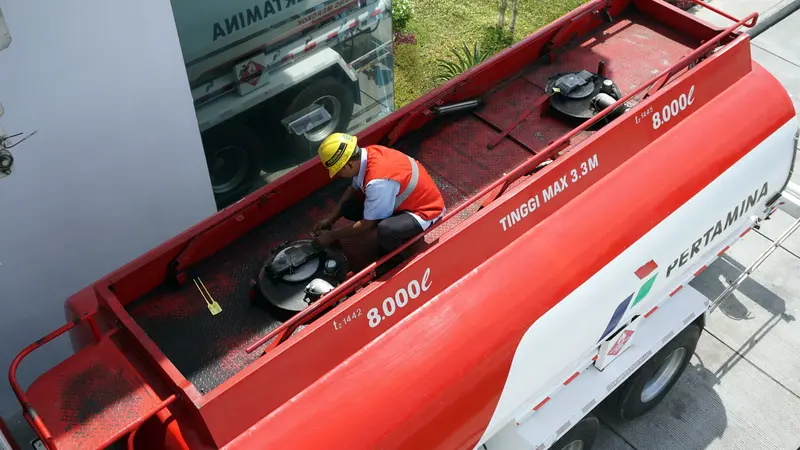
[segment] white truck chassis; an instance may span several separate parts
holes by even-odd
[[[789,181],[784,189],[780,198],[763,219],[753,215],[724,241],[717,243],[710,259],[695,262],[681,286],[669,295],[659,299],[646,314],[638,316],[601,343],[597,350],[590,353],[572,375],[556,386],[544,398],[538,397],[515,415],[515,421],[508,423],[488,439],[478,445],[475,449],[492,450],[546,450],[564,436],[673,339],[691,324],[705,325],[707,317],[787,239],[800,227],[800,195],[800,187]],[[794,214],[797,219],[725,290],[712,301],[687,283],[710,265],[751,229],[756,228],[778,208]]]

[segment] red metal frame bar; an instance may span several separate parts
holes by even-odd
[[[477,111],[473,111],[471,114],[485,124],[489,126],[499,132],[503,132],[504,130],[486,118]],[[523,141],[509,134],[506,137],[521,147],[525,150],[533,155],[538,154],[535,150]]]
[[[642,98],[647,98],[653,95],[664,86],[671,77],[671,73],[666,73],[654,83],[650,88]]]
[[[131,432],[128,438],[127,445],[128,450],[135,450],[134,444],[135,440],[135,437],[138,430],[138,428]]]
[[[561,26],[553,37],[543,46],[543,50],[551,54],[551,63],[555,57],[554,51],[558,45],[558,43],[565,34],[565,30],[569,29],[569,28],[577,19],[582,17],[586,12],[583,14],[579,15],[573,18],[565,23]]]
[[[608,11],[611,1],[612,0],[598,0],[597,4],[598,8],[593,7],[585,10],[569,19],[559,28],[554,36],[543,46],[543,51],[550,56],[549,57],[551,63],[555,61],[558,52],[557,50],[562,47],[561,42],[560,42],[566,34],[566,30],[580,19],[590,12],[595,15],[605,12],[610,17]]]
[[[465,79],[454,84],[450,88],[443,91],[425,103],[427,106],[414,111],[409,112],[406,116],[399,120],[398,122],[386,136],[386,145],[391,146],[403,135],[410,124],[417,118],[419,114],[431,114],[430,109],[433,106],[441,103],[443,99],[454,92],[457,88],[466,84]]]
[[[95,286],[95,291],[98,296],[109,308],[119,321],[120,325],[130,333],[134,338],[132,341],[138,344],[141,350],[148,354],[157,363],[157,367],[161,369],[161,374],[168,379],[179,389],[183,390],[190,400],[194,401],[202,396],[196,388],[189,382],[163,353],[153,341],[148,337],[144,331],[126,311],[117,297],[110,289],[107,284],[99,284]]]
[[[509,173],[492,183],[468,200],[452,210],[442,219],[433,225],[426,231],[409,240],[400,247],[371,264],[327,294],[313,305],[294,316],[246,348],[246,353],[251,353],[275,337],[280,337],[269,346],[274,348],[290,335],[287,331],[295,328],[320,311],[330,306],[354,289],[369,281],[376,268],[388,260],[406,249],[477,201],[483,198],[508,181],[512,182],[535,168],[540,164],[558,153],[566,143],[570,142],[573,137],[595,124],[609,113],[652,85],[667,73],[682,69],[702,55],[715,48],[719,42],[742,26],[754,27],[758,17],[758,13],[752,13],[726,29],[710,40],[679,60],[671,66],[653,77],[647,82],[603,110],[593,117],[552,143],[542,151],[533,156]]]
[[[99,448],[105,448],[109,446],[120,439],[124,436],[129,433],[135,434],[135,432],[144,422],[157,414],[162,410],[167,407],[177,399],[177,395],[173,394],[166,399],[149,410],[135,421],[115,434],[104,442]]]
[[[487,146],[488,149],[492,149],[499,144],[502,140],[522,123],[525,119],[538,110],[549,100],[549,97],[545,92],[541,97],[535,101],[533,106],[527,111],[519,116],[515,122],[492,140]]]
[[[481,209],[486,207],[489,205],[502,195],[507,189],[510,186],[511,182],[509,179],[503,185],[496,188],[488,195],[480,207]]]

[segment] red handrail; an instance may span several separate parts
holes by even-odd
[[[177,395],[173,394],[168,397],[168,398],[152,408],[142,415],[135,421],[126,427],[116,433],[105,441],[99,448],[106,448],[130,432],[132,436],[136,434],[135,433],[144,422],[154,416],[163,409],[167,407],[177,399]],[[132,438],[128,443],[130,449],[132,446]]]
[[[506,182],[512,182],[535,168],[544,161],[553,157],[564,145],[568,145],[571,139],[641,92],[649,88],[663,76],[670,76],[675,72],[682,69],[702,55],[712,50],[723,39],[742,26],[753,27],[757,21],[758,13],[752,13],[739,21],[717,10],[709,9],[735,21],[735,24],[727,28],[712,39],[706,42],[668,68],[656,75],[636,89],[551,144],[538,154],[531,157],[515,169],[486,187],[468,200],[452,210],[426,231],[409,240],[397,249],[374,262],[338,286],[311,306],[297,314],[253,343],[244,350],[249,354],[274,338],[279,337],[269,348],[274,348],[288,336],[297,326],[302,325],[305,319],[314,317],[362,283],[371,279],[376,268],[415,243],[447,221]],[[705,7],[706,5],[698,0],[691,0]]]
[[[99,341],[101,336],[93,315],[84,314],[83,316],[76,318],[32,344],[23,349],[14,359],[9,370],[9,381],[11,386],[23,409],[23,415],[28,423],[47,448],[54,449],[55,447],[52,439],[52,435],[32,406],[16,378],[16,372],[23,359],[35,350],[75,327],[77,325],[86,321],[88,322],[96,341]]]
[[[80,324],[87,321],[97,343],[102,337],[93,314],[85,314],[76,318],[23,349],[14,359],[9,370],[9,382],[23,409],[23,415],[28,423],[47,448],[52,450],[56,449],[52,434],[42,420],[31,404],[27,396],[21,387],[16,377],[16,372],[23,359],[35,350],[41,347]],[[173,394],[129,425],[116,433],[102,444],[99,448],[104,448],[112,444],[125,435],[134,431],[148,419],[175,401],[177,397]]]

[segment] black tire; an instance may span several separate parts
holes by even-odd
[[[297,157],[306,160],[316,155],[317,149],[322,140],[333,132],[346,132],[353,113],[354,103],[352,88],[334,77],[327,77],[313,81],[303,88],[294,96],[286,109],[283,118],[293,114],[317,102],[323,106],[332,116],[331,121],[318,127],[303,135],[294,135],[285,131],[287,138],[286,140],[292,151]]]
[[[597,437],[599,429],[599,421],[594,415],[590,414],[583,418],[564,435],[550,447],[550,450],[570,450],[574,449],[585,450],[590,450],[594,443]]]
[[[700,337],[701,331],[699,325],[691,324],[683,330],[661,349],[605,400],[602,406],[605,411],[624,421],[630,421],[643,415],[656,406],[669,392],[685,370],[695,350]]]
[[[264,155],[264,145],[251,129],[237,122],[227,122],[202,134],[203,143],[213,191],[218,207],[222,207],[243,197],[259,178]]]

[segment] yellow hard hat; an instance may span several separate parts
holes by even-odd
[[[340,133],[335,133],[328,136],[319,146],[318,151],[321,160],[324,166],[328,169],[330,177],[333,178],[349,160],[355,149],[357,144],[357,138],[351,135]]]

